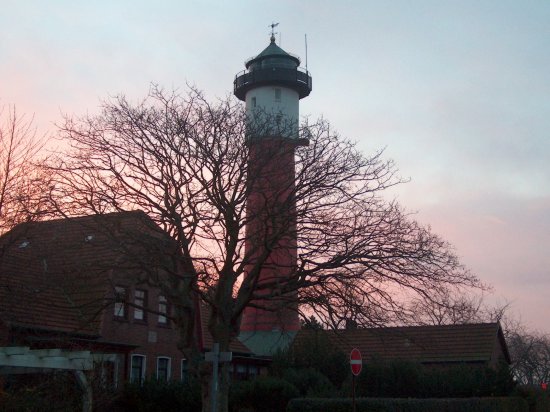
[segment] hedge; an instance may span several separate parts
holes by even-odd
[[[499,398],[464,398],[442,399],[406,399],[384,398],[360,398],[356,400],[356,412],[461,412],[465,411],[474,412],[529,412],[527,400],[515,397]],[[303,398],[290,400],[286,412],[351,412],[351,399],[310,399]]]
[[[117,400],[108,410],[139,412],[201,412],[201,395],[199,382],[194,380],[190,380],[186,382],[175,381],[161,382],[154,380],[147,380],[141,385],[134,383],[127,383],[124,387]]]
[[[271,377],[260,377],[254,380],[237,382],[232,385],[230,392],[230,410],[237,412],[243,411],[268,412],[283,412],[290,399],[299,397],[299,393],[298,389],[290,383],[282,379]]]

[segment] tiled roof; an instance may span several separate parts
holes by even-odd
[[[326,334],[332,343],[347,354],[355,347],[361,351],[364,360],[375,359],[388,360],[392,359],[411,360],[427,363],[452,362],[487,362],[491,360],[497,345],[501,344],[506,361],[511,362],[499,323],[483,323],[479,324],[423,326],[359,329],[331,331],[300,330],[294,344],[305,344],[308,339],[318,333]]]
[[[156,259],[162,259],[162,253],[170,250],[170,238],[142,211],[134,211],[21,224],[0,238],[0,319],[12,325],[97,336],[100,334],[100,315],[105,306],[105,299],[113,287],[113,270],[118,278],[128,276],[135,281],[136,277],[150,263],[154,267]],[[200,304],[203,345],[206,350],[211,350],[213,341],[207,326],[210,309],[204,304]],[[235,338],[229,349],[238,354],[251,354],[250,350]]]
[[[113,269],[130,271],[138,268],[128,258],[126,250],[137,247],[127,240],[128,231],[145,231],[154,234],[160,232],[143,212],[123,212],[119,213],[20,224],[0,238],[0,316],[5,322],[23,326],[38,326],[52,330],[69,331],[94,335],[99,333],[100,313],[104,307],[106,294],[112,286],[110,281]]]
[[[208,321],[210,316],[211,310],[209,306],[205,303],[201,303],[200,306],[201,328],[202,332],[202,337],[204,350],[206,351],[210,350],[213,346],[214,341],[212,336],[208,330]],[[241,354],[245,354],[247,355],[252,354],[251,350],[248,348],[235,337],[231,341],[229,348],[231,352]]]

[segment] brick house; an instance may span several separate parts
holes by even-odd
[[[164,276],[171,257],[171,239],[143,212],[135,211],[22,224],[0,237],[0,346],[28,346],[32,348],[57,348],[92,351],[106,379],[116,384],[125,380],[139,381],[145,378],[167,379],[185,379],[187,372],[186,359],[177,347],[178,333],[170,318],[173,308],[169,297],[146,280],[153,276]],[[234,374],[238,379],[257,374],[267,360],[254,357],[246,346],[236,340],[232,345]],[[201,337],[203,352],[211,349],[212,339],[205,329],[207,310],[200,304],[197,332]]]

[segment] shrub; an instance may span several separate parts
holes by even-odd
[[[252,381],[235,382],[230,389],[230,409],[235,412],[243,411],[266,412],[279,412],[284,411],[290,399],[298,397],[299,393],[298,389],[290,383],[280,378],[268,377],[260,377]]]
[[[332,344],[324,331],[317,331],[320,333],[315,333],[308,336],[300,342],[300,345],[293,345],[288,349],[275,354],[270,369],[272,375],[280,377],[284,376],[286,370],[291,369],[315,369],[328,378],[335,388],[340,388],[342,384],[346,379],[349,374],[349,361],[348,356]]]
[[[514,389],[513,395],[524,398],[528,403],[530,412],[550,412],[550,396],[548,392],[544,391],[538,387],[525,385],[521,385]]]
[[[48,374],[11,375],[6,381],[4,390],[0,399],[0,411],[5,412],[23,412],[32,411],[55,412],[69,412],[82,409],[82,395],[75,379],[70,373],[64,372],[55,372]]]
[[[173,381],[165,382],[159,382],[155,380],[144,381],[143,385],[130,383],[126,384],[118,401],[115,406],[116,410],[138,412],[201,412],[201,401],[200,386],[197,381],[193,380],[186,382]]]
[[[357,382],[357,396],[400,398],[453,398],[491,396],[505,396],[511,393],[514,383],[507,365],[500,365],[497,369],[493,369],[474,365],[460,364],[448,367],[428,367],[414,362],[400,361],[385,362],[379,361],[373,361],[366,364]],[[349,382],[347,382],[347,386],[342,393],[350,393]]]
[[[299,392],[299,396],[310,397],[332,397],[337,395],[337,390],[328,378],[316,369],[310,368],[305,369],[288,369],[284,372],[283,379],[295,386]]]
[[[391,399],[361,398],[356,401],[356,408],[357,412],[461,412],[465,411],[472,412],[528,412],[529,408],[527,403],[524,399],[518,398],[480,398],[458,399]],[[295,399],[290,401],[287,408],[286,412],[349,412],[351,409],[351,399]]]

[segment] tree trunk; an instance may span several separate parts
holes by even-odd
[[[229,408],[229,399],[230,377],[229,371],[230,369],[230,363],[225,362],[220,364],[218,376],[218,386],[216,407],[215,412],[228,412]],[[213,412],[212,408],[213,384],[212,364],[204,362],[201,368],[201,383],[202,405],[202,412]]]

